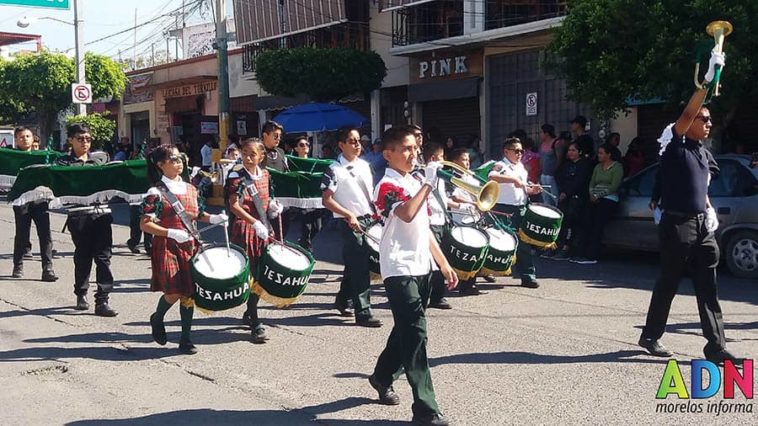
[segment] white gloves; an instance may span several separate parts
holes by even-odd
[[[284,208],[283,207],[279,201],[274,199],[271,199],[269,203],[268,210],[268,216],[273,219],[278,217],[282,212]]]
[[[719,228],[719,224],[716,212],[713,207],[706,208],[706,214],[705,223],[706,229],[709,233],[714,232]]]
[[[220,224],[228,221],[228,216],[224,213],[219,213],[221,214],[214,215],[210,215],[209,223],[213,224]]]
[[[461,206],[461,210],[471,213],[477,213],[478,211],[478,207],[474,204],[466,203],[462,203]]]
[[[256,236],[262,240],[267,240],[269,236],[269,232],[265,225],[260,221],[256,221],[253,225],[254,231],[255,229]]]
[[[182,229],[168,228],[167,238],[175,240],[178,243],[185,243],[191,240],[192,238],[188,232]]]
[[[707,73],[705,75],[705,82],[710,83],[714,79],[716,70],[715,67],[717,65],[721,65],[722,71],[725,64],[725,56],[723,53],[719,53],[712,51],[711,56],[709,61],[709,65]]]
[[[437,171],[443,166],[438,162],[431,162],[426,165],[425,170],[425,177],[423,183],[428,185],[435,189],[436,189],[437,181],[438,180]]]

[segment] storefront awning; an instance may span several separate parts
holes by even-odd
[[[408,100],[411,102],[421,102],[441,100],[474,97],[479,96],[479,87],[480,77],[442,81],[427,83],[414,84],[408,86]]]

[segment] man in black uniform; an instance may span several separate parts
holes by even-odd
[[[116,311],[109,307],[108,303],[114,280],[110,268],[110,260],[112,253],[112,218],[109,207],[98,204],[85,206],[81,205],[72,206],[68,211],[67,225],[70,232],[75,246],[74,257],[75,276],[74,291],[77,297],[76,310],[89,310],[89,305],[86,298],[93,260],[96,267],[96,277],[98,289],[95,295],[95,314],[104,317],[113,317],[117,315]],[[82,166],[103,164],[101,160],[90,157],[90,150],[92,139],[89,128],[83,124],[74,124],[67,128],[68,143],[72,147],[69,155],[60,158],[57,164],[68,166]]]
[[[722,312],[718,299],[716,269],[719,259],[719,249],[714,233],[719,225],[707,193],[712,171],[718,171],[711,155],[702,145],[701,140],[708,137],[711,126],[710,110],[702,105],[709,89],[703,88],[697,90],[676,122],[664,131],[663,144],[671,137],[661,156],[658,187],[650,206],[654,210],[659,204],[663,212],[659,226],[661,262],[661,271],[652,295],[646,322],[639,344],[654,356],[669,357],[674,355],[659,342],[664,332],[672,301],[683,275],[689,274],[693,281],[703,333],[708,342],[704,349],[705,358],[717,364],[726,360],[737,361],[726,349]],[[712,53],[709,68],[705,78],[707,83],[713,80],[716,65],[724,65],[724,56],[719,53]]]
[[[30,244],[30,233],[32,220],[34,221],[40,245],[40,254],[42,262],[42,281],[53,282],[58,279],[53,270],[52,259],[52,244],[48,206],[48,200],[40,200],[13,207],[16,229],[14,244],[12,278],[23,278],[23,259]],[[25,127],[17,127],[14,132],[16,150],[27,151],[32,151],[34,138],[31,130]]]
[[[282,172],[286,172],[290,171],[288,162],[283,149],[279,147],[283,132],[283,126],[273,120],[269,120],[263,124],[261,131],[262,142],[266,150],[265,166]],[[275,237],[280,240],[286,237],[289,225],[296,211],[286,207],[281,216],[282,226],[281,233],[278,225],[273,225]]]

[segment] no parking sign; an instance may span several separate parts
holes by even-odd
[[[537,116],[537,108],[538,104],[537,101],[538,97],[537,96],[537,92],[531,92],[526,94],[526,116]]]
[[[78,83],[73,83],[71,87],[72,89],[72,102],[78,104],[92,104],[92,90],[90,84]]]

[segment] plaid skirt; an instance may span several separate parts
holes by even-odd
[[[262,256],[266,245],[262,239],[258,238],[252,224],[244,220],[236,219],[231,228],[231,232],[230,241],[236,245],[244,249],[248,257],[251,272],[254,272],[258,260]]]
[[[191,259],[197,250],[194,240],[180,244],[173,240],[160,236],[155,236],[153,240],[151,259],[152,268],[151,291],[157,291],[169,294],[178,294],[189,298],[194,292],[195,287],[191,274]]]

